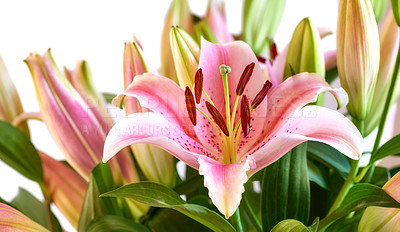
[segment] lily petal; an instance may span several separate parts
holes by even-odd
[[[159,114],[163,115],[166,119],[177,126],[185,132],[193,131],[193,127],[188,114],[186,108],[184,91],[176,83],[169,79],[158,75],[146,73],[135,77],[131,85],[129,85],[125,91],[125,95],[135,97],[139,100],[142,107],[148,108]],[[192,132],[193,138],[195,136]]]
[[[251,171],[252,174],[277,160],[292,148],[305,141],[311,140],[325,143],[333,147],[345,155],[353,159],[358,159],[362,152],[362,136],[352,122],[340,113],[336,111],[322,107],[316,106],[307,106],[294,114],[280,131],[268,137],[261,145],[257,147],[250,153],[257,163],[257,168]]]
[[[107,137],[104,147],[103,162],[107,161],[115,155],[118,151],[127,146],[140,143],[147,143],[159,146],[187,164],[193,168],[198,169],[198,163],[197,159],[203,154],[211,158],[216,159],[209,151],[190,137],[178,126],[159,114],[150,112],[148,113],[140,113],[130,115],[118,121],[110,131]]]
[[[335,89],[329,86],[329,85],[320,75],[313,73],[301,73],[289,78],[276,88],[274,88],[268,96],[268,101],[267,132],[269,134],[273,133],[274,130],[278,129],[297,111],[307,104],[316,101],[319,94],[327,91],[331,92],[338,102],[338,109],[345,105],[348,103],[348,97],[345,91],[341,88]]]
[[[213,203],[224,216],[228,218],[234,213],[240,204],[241,196],[245,189],[243,185],[247,180],[246,172],[255,168],[255,160],[249,156],[244,162],[226,165],[201,157],[198,160],[200,166],[199,169],[199,173],[204,176],[204,185],[208,188],[210,197]]]
[[[0,204],[0,230],[4,232],[24,232],[28,231],[35,232],[40,232],[49,231],[43,227],[32,220],[17,210],[5,204],[1,203]]]

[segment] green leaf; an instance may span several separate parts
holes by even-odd
[[[326,144],[318,142],[311,141],[309,142],[308,143],[308,151],[311,157],[314,158],[330,167],[336,169],[341,175],[344,179],[346,178],[349,171],[350,171],[350,167],[349,163],[343,154],[338,151],[332,147]]]
[[[357,231],[358,226],[361,219],[362,214],[358,214],[351,217],[345,217],[335,221],[324,231],[327,232],[338,232],[336,231],[345,232],[352,232]]]
[[[320,221],[320,227],[321,229],[326,227],[336,220],[345,216],[354,211],[362,210],[369,206],[375,206],[395,208],[400,208],[400,204],[389,195],[385,191],[379,187],[371,184],[361,183],[363,184],[357,184],[352,187],[349,192],[346,196],[343,202],[338,209],[337,209],[330,215]]]
[[[233,227],[224,219],[218,214],[202,206],[192,204],[188,204],[175,192],[171,189],[162,185],[151,182],[141,182],[137,183],[134,183],[123,186],[117,189],[101,195],[101,197],[118,197],[129,198],[154,207],[167,208],[174,209],[199,222],[215,231],[235,231]]]
[[[19,188],[18,194],[11,202],[12,206],[34,221],[38,223],[48,229],[50,229],[48,222],[47,216],[46,207],[43,202],[39,200],[34,196],[23,188]],[[62,231],[62,228],[59,222],[52,212],[52,219],[54,223],[56,231]]]
[[[109,165],[106,163],[100,163],[93,169],[90,177],[87,191],[85,195],[84,201],[81,214],[79,220],[78,231],[85,231],[86,226],[94,219],[107,214],[119,215],[122,216],[123,214],[121,207],[118,204],[117,199],[109,198],[100,198],[99,195],[115,188],[112,174]]]
[[[27,178],[41,184],[44,182],[43,177],[43,171],[42,167],[41,160],[37,151],[27,136],[18,129],[14,127],[10,124],[4,121],[0,121],[0,160],[1,160],[8,165],[13,168]]]
[[[119,216],[113,215],[107,215],[100,217],[96,218],[87,226],[85,231],[88,232],[111,232],[115,231],[124,232],[150,232],[150,230],[145,226],[137,223],[133,221]]]
[[[262,222],[264,231],[268,231],[275,225],[282,220],[291,218],[292,219],[296,219],[304,223],[308,223],[310,211],[310,189],[307,166],[307,143],[302,143],[290,151],[277,161],[269,166],[266,167],[263,180],[261,198],[261,208]]]
[[[310,230],[302,223],[301,222],[294,219],[287,219],[283,221],[282,221],[275,226],[271,231],[272,232],[310,232]]]
[[[371,158],[369,164],[370,165],[376,162],[377,161],[389,156],[396,155],[400,155],[400,134],[391,139],[378,149],[376,153]]]
[[[314,219],[313,223],[307,228],[312,232],[317,232],[319,224],[319,218],[315,218],[317,219]]]
[[[325,175],[316,164],[309,160],[307,160],[308,172],[309,179],[314,182],[320,186],[325,189],[328,189],[328,186],[325,179]]]
[[[203,225],[179,212],[171,209],[165,208],[152,208],[157,210],[155,213],[151,215],[150,219],[147,221],[146,225],[150,228],[152,232],[180,232],[184,231],[197,232],[207,232],[212,231]]]
[[[390,171],[386,168],[378,166],[376,166],[374,172],[374,173],[370,182],[372,184],[374,184],[380,187],[382,187],[391,177]]]

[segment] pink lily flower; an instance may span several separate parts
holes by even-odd
[[[361,153],[362,137],[354,125],[345,117],[336,111],[316,106],[305,106],[317,99],[319,93],[330,90],[341,104],[346,102],[346,94],[343,89],[332,89],[318,74],[302,73],[289,78],[281,84],[273,87],[266,97],[271,85],[264,77],[255,55],[247,44],[239,41],[221,45],[216,45],[204,40],[202,40],[199,65],[194,84],[194,97],[188,86],[185,91],[170,79],[152,74],[137,75],[125,92],[126,95],[136,97],[144,107],[150,108],[153,112],[133,114],[117,122],[108,135],[105,144],[103,158],[104,162],[110,159],[121,149],[129,145],[139,143],[148,143],[160,146],[188,165],[198,170],[204,177],[204,183],[214,204],[225,217],[229,218],[239,206],[245,183],[251,175],[277,160],[296,145],[308,140],[318,141],[327,143],[352,159],[358,159]]]
[[[24,232],[28,231],[35,232],[47,232],[48,230],[43,227],[26,216],[17,210],[5,204],[1,203],[0,204],[0,231],[5,232]]]

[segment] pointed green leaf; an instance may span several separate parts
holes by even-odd
[[[150,228],[152,232],[180,232],[184,231],[197,232],[210,232],[213,231],[203,225],[194,220],[189,217],[174,210],[166,208],[153,208],[155,212],[151,216],[148,221],[144,223]]]
[[[338,151],[332,147],[328,145],[323,143],[310,141],[309,143],[308,141],[308,151],[312,158],[314,158],[330,167],[335,169],[340,173],[343,178],[346,178],[349,171],[350,171],[350,167],[349,163],[343,154]]]
[[[169,188],[159,184],[151,182],[140,182],[126,185],[114,190],[101,195],[101,197],[116,197],[129,198],[154,207],[167,208],[174,209],[199,222],[215,231],[235,231],[233,227],[224,219],[218,214],[202,206],[192,204],[188,204],[175,192]]]
[[[354,211],[362,210],[369,206],[375,206],[395,208],[400,208],[400,203],[395,200],[382,189],[379,187],[374,185],[362,183],[363,184],[357,184],[352,187],[349,192],[346,196],[343,202],[338,209],[337,209],[330,215],[320,221],[320,228],[322,229],[328,226],[333,222],[338,219],[343,217]]]
[[[272,232],[310,232],[310,231],[304,224],[299,221],[292,219],[287,219],[283,221],[282,221],[275,226],[271,231]]]
[[[308,229],[312,232],[317,232],[318,230],[319,222],[319,218],[318,218],[314,219],[314,220],[311,226],[308,227]]]
[[[0,160],[1,160],[8,165],[13,168],[27,178],[36,182],[40,184],[44,182],[43,177],[43,171],[41,161],[37,151],[27,136],[18,129],[14,127],[10,124],[4,121],[0,121]]]
[[[119,216],[113,215],[108,215],[100,217],[99,217],[95,219],[87,226],[85,231],[88,232],[111,232],[115,231],[124,232],[150,232],[150,230],[145,226],[137,223],[133,221]]]
[[[310,210],[310,188],[308,176],[307,161],[307,143],[302,143],[290,151],[277,161],[266,168],[264,174],[261,197],[261,208],[262,222],[264,231],[268,231],[279,222],[285,219],[296,219],[307,224],[309,218]]]
[[[312,162],[313,161],[307,160],[308,172],[309,179],[314,182],[320,186],[325,189],[328,189],[328,186],[325,179],[325,176],[319,168],[320,167]]]
[[[101,216],[108,214],[117,215],[123,216],[122,208],[124,207],[119,205],[117,199],[105,197],[106,198],[99,198],[100,194],[104,193],[111,190],[115,188],[114,182],[110,167],[107,163],[100,163],[93,169],[90,177],[87,191],[85,197],[79,221],[78,227],[78,231],[85,231],[86,226],[94,219]]]
[[[377,161],[389,156],[396,155],[400,155],[400,134],[391,139],[382,146],[377,150],[376,154],[371,157],[369,164],[370,165],[376,162]]]
[[[39,200],[34,196],[23,188],[19,188],[18,194],[11,202],[12,206],[31,219],[36,222],[48,229],[50,229],[48,222],[47,216],[46,207],[43,202]],[[52,219],[54,223],[55,227],[55,231],[62,231],[61,225],[53,213],[52,214]]]

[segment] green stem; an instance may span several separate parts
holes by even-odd
[[[352,160],[351,163],[351,168],[347,177],[338,195],[330,209],[327,215],[328,216],[340,206],[350,189],[355,182],[357,173],[359,168],[358,166],[359,164],[359,160]],[[355,123],[357,126],[359,130],[362,135],[364,134],[364,121],[356,121]]]
[[[399,46],[398,50],[395,64],[392,76],[391,83],[389,88],[381,118],[378,129],[378,132],[375,141],[373,149],[371,154],[371,158],[375,155],[380,145],[382,136],[390,107],[393,95],[394,90],[399,72],[400,64],[400,48]],[[372,164],[369,172],[366,178],[366,182],[368,182],[371,180],[375,168],[375,164]],[[370,112],[373,113],[375,112]]]
[[[52,216],[51,205],[51,199],[50,194],[47,189],[43,184],[40,184],[40,186],[42,193],[44,197],[44,203],[46,212],[46,216],[48,225],[48,229],[51,231],[55,231],[55,223]]]
[[[357,173],[358,169],[359,160],[354,160],[350,161],[352,162],[351,168],[346,180],[341,189],[335,201],[329,211],[327,215],[328,216],[335,210],[338,208],[343,201],[348,192],[354,183],[355,177]]]
[[[245,210],[247,213],[250,219],[257,230],[257,231],[262,232],[262,226],[257,216],[251,207],[248,201],[246,196],[243,195],[243,198]]]
[[[244,231],[242,226],[240,214],[239,208],[237,208],[237,209],[233,215],[229,218],[229,220],[234,227],[235,227],[237,232],[242,232]]]

